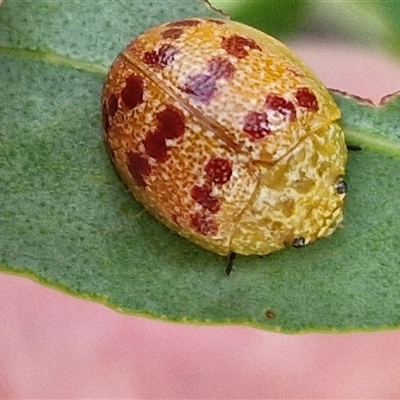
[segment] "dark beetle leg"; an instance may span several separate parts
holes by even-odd
[[[348,189],[348,186],[346,182],[342,179],[336,185],[336,192],[339,194],[343,194],[347,193]]]
[[[301,248],[305,246],[305,238],[301,236],[297,237],[295,237],[292,243],[292,246],[296,248]]]
[[[227,276],[229,276],[231,272],[233,267],[233,263],[236,257],[236,253],[234,252],[232,252],[229,254],[227,266],[225,271]]]
[[[350,151],[361,151],[363,149],[361,145],[355,144],[346,144],[347,149]]]

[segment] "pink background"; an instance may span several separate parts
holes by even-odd
[[[93,398],[173,398],[201,398],[205,399],[252,398],[400,398],[400,332],[329,335],[283,335],[242,327],[207,327],[179,325],[122,315],[97,304],[73,298],[25,279],[0,274],[0,398],[68,398],[72,399]],[[340,89],[377,101],[382,96],[400,89],[400,62],[391,61],[387,56],[331,43],[293,43],[292,47],[308,62],[329,87]]]

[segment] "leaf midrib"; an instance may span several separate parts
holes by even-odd
[[[387,137],[382,136],[379,132],[374,131],[365,129],[359,129],[351,127],[344,126],[343,129],[345,131],[346,141],[349,142],[361,145],[363,149],[367,149],[385,153],[400,158],[400,143]]]
[[[69,67],[87,72],[93,74],[105,76],[107,74],[108,68],[98,64],[69,58],[60,55],[54,52],[47,50],[48,51],[39,50],[19,49],[10,47],[0,46],[0,54],[38,60],[54,65],[58,66]]]

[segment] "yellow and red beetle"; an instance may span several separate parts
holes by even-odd
[[[346,185],[343,179],[347,154],[343,132],[337,123],[340,113],[329,92],[309,68],[285,46],[273,38],[252,28],[236,22],[197,18],[171,22],[150,29],[131,41],[111,66],[104,88],[102,102],[105,139],[117,170],[137,200],[168,227],[208,250],[223,255],[236,253],[265,255],[291,244],[299,247],[332,233],[342,220]]]

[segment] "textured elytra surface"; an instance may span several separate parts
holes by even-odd
[[[334,122],[340,114],[331,97],[322,84],[300,60],[273,38],[240,24],[208,19],[191,19],[171,22],[149,30],[132,41],[114,63],[110,71],[103,93],[103,120],[107,142],[115,165],[137,199],[148,209],[171,228],[206,248],[221,254],[233,252],[244,254],[268,254],[289,244],[304,245],[333,232],[343,218],[342,208],[345,192],[336,189],[342,179],[346,158],[343,132]]]

